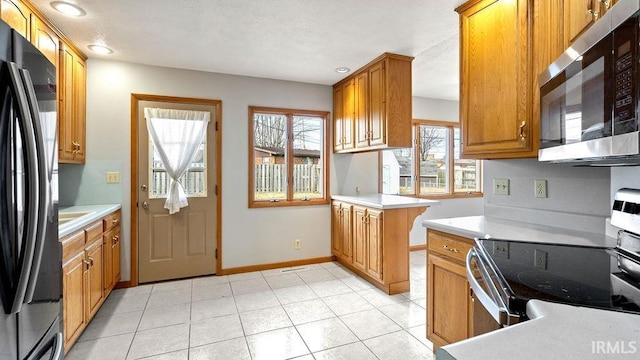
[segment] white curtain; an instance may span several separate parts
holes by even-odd
[[[179,212],[181,208],[188,206],[188,201],[183,187],[178,180],[186,171],[189,164],[195,156],[205,136],[207,127],[210,120],[210,112],[153,108],[144,108],[148,131],[158,154],[170,178],[169,190],[164,206],[172,214]]]

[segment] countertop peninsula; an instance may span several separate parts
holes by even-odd
[[[374,194],[344,195],[331,195],[331,200],[345,201],[354,204],[382,210],[389,209],[407,208],[416,207],[424,207],[433,206],[439,204],[439,201],[404,196],[381,194],[378,193]]]

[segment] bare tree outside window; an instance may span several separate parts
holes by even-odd
[[[420,161],[426,161],[429,155],[433,150],[441,147],[445,141],[445,139],[443,136],[441,128],[424,126],[420,126]]]

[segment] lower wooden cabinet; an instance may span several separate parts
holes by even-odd
[[[426,207],[384,209],[384,210],[333,200],[332,205],[332,252],[338,261],[390,295],[409,291],[409,234],[415,217],[424,211]],[[351,249],[350,256],[344,256],[344,249]],[[337,209],[343,209],[340,217]]]
[[[118,226],[112,226],[106,233],[104,229],[103,220],[99,220],[60,239],[63,251],[63,327],[66,353],[80,336],[90,321],[98,311],[113,288],[120,278],[120,231],[119,222],[120,210],[104,218],[110,221],[117,215]]]
[[[337,257],[345,261],[350,262],[352,261],[352,220],[353,205],[334,201],[332,205],[332,253]]]
[[[120,270],[121,266],[120,259],[120,251],[121,247],[120,242],[120,211],[116,211],[103,219],[103,228],[104,232],[103,236],[104,258],[104,291],[105,297],[113,289],[120,279]]]
[[[475,304],[466,275],[466,264],[465,259],[468,252],[473,246],[473,240],[442,232],[429,229],[427,233],[427,337],[433,344],[434,353],[441,346],[460,341],[498,328],[498,325],[483,308],[481,304]],[[474,324],[481,324],[481,327],[474,328]]]
[[[86,266],[84,250],[84,232],[80,231],[64,238],[63,249],[66,247],[68,249],[74,246],[82,251],[67,256],[63,259],[64,263],[63,268],[63,327],[65,346],[65,351],[69,350],[67,344],[72,344],[80,335],[87,323],[85,309],[85,290]]]

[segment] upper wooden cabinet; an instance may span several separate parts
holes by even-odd
[[[535,131],[540,121],[532,116],[532,72],[531,68],[532,52],[529,43],[533,24],[528,20],[532,13],[532,2],[525,0],[472,0],[455,9],[460,15],[461,86],[460,107],[462,138],[462,156],[466,158],[504,158],[537,157],[538,141]]]
[[[61,33],[34,7],[28,1],[12,0],[1,0],[0,5],[0,18],[28,40],[37,48],[56,66],[57,72],[58,121],[59,156],[59,163],[74,163],[81,164],[85,162],[86,87],[86,56],[77,50],[67,38]]]
[[[564,0],[564,19],[565,47],[570,46],[580,34],[600,18],[615,4],[617,0]]]
[[[354,80],[353,79],[334,86],[334,103],[333,107],[334,111],[334,152],[349,151],[355,149],[354,136],[354,114],[355,108],[354,91]]]
[[[34,15],[32,13],[32,26],[30,42],[43,53],[52,64],[58,68],[59,62],[59,56],[60,42],[59,38],[53,30],[43,21]]]
[[[411,67],[412,57],[385,53],[347,78],[334,85],[334,152],[350,152],[376,150],[390,148],[411,147],[412,92],[411,81]]]
[[[27,39],[30,39],[31,29],[31,20],[32,12],[24,3],[18,0],[2,0],[0,3],[0,15],[2,19],[6,23]]]
[[[63,44],[60,51],[60,75],[58,83],[59,105],[58,113],[59,125],[59,161],[62,163],[84,163],[85,159],[86,87],[86,64],[83,58],[72,49],[65,44]]]

